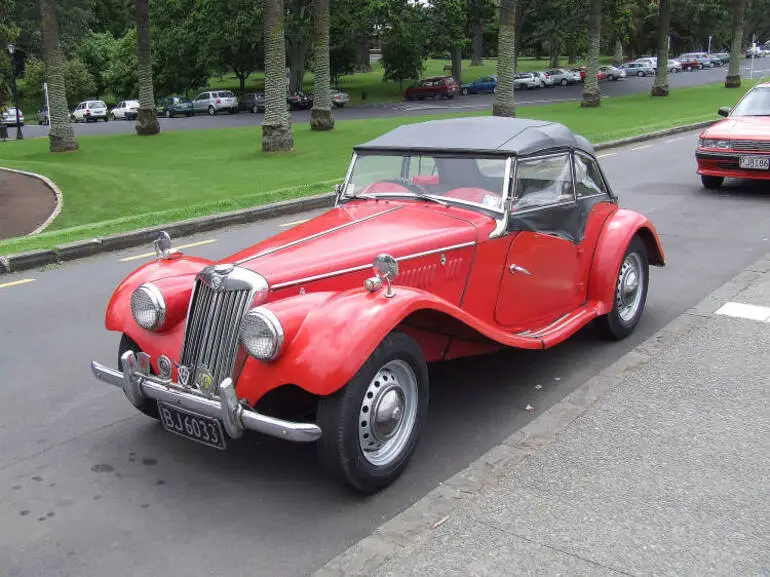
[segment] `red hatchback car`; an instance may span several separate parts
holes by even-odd
[[[427,363],[487,353],[509,347],[538,351],[553,347],[593,321],[611,339],[629,336],[643,315],[649,284],[649,266],[666,264],[657,231],[644,215],[619,206],[588,141],[559,123],[512,118],[476,117],[407,124],[355,148],[344,182],[336,187],[335,207],[301,225],[214,262],[173,251],[167,234],[156,241],[158,259],[135,270],[118,286],[107,307],[106,328],[121,335],[116,368],[92,362],[94,376],[121,389],[136,409],[158,420],[168,432],[220,449],[249,430],[291,441],[316,443],[320,460],[333,475],[364,493],[376,492],[394,482],[408,465],[426,424],[430,395],[441,395],[441,387],[430,384]]]
[[[440,97],[451,99],[459,92],[459,87],[455,79],[450,76],[443,76],[439,77],[433,77],[421,79],[414,85],[407,88],[405,92],[405,99],[409,100]]]
[[[770,83],[762,83],[750,89],[738,102],[734,108],[726,107],[719,108],[718,114],[727,117],[701,132],[696,153],[697,171],[705,188],[714,189],[721,187],[725,178],[732,178],[750,180],[770,180]]]

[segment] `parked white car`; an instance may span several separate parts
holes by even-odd
[[[0,123],[5,126],[16,126],[16,107],[10,107],[2,111],[2,115]],[[21,126],[24,126],[24,118],[23,113],[19,109],[19,122]]]
[[[523,73],[517,73],[514,77],[514,90],[539,88],[541,85],[541,80],[537,75],[531,72],[525,72]]]
[[[212,116],[221,111],[227,111],[231,114],[239,112],[239,103],[233,92],[226,90],[217,90],[215,91],[205,91],[196,96],[193,102],[193,108],[195,113],[206,112]]]
[[[126,100],[118,103],[110,112],[114,120],[122,119],[123,120],[135,119],[137,118],[140,105],[137,100]]]
[[[108,110],[106,104],[100,100],[90,100],[81,102],[73,111],[71,117],[74,122],[88,122],[102,120],[106,122],[108,121]]]
[[[349,94],[339,90],[332,89],[331,101],[333,106],[338,107],[344,107],[344,105],[350,102],[350,98]]]

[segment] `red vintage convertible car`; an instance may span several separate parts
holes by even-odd
[[[738,102],[734,108],[726,107],[719,108],[718,114],[727,118],[718,122],[701,132],[696,153],[697,171],[705,188],[716,189],[721,187],[725,178],[732,178],[750,180],[770,180],[770,83],[762,83],[750,89]]]
[[[324,214],[216,262],[180,254],[165,233],[154,243],[159,258],[137,269],[120,284],[107,307],[106,328],[121,333],[117,369],[92,362],[94,376],[121,389],[138,410],[159,420],[168,431],[221,449],[248,429],[292,441],[316,442],[320,459],[330,472],[363,493],[375,492],[391,484],[404,471],[425,426],[429,400],[428,362],[481,354],[507,347],[542,350],[560,343],[594,320],[611,338],[625,338],[636,327],[646,303],[650,265],[664,265],[664,254],[654,226],[642,215],[619,206],[588,141],[560,124],[514,118],[480,117],[433,121],[402,126],[356,148],[344,182],[336,187],[335,206]]]

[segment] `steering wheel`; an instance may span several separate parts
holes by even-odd
[[[425,188],[420,185],[416,184],[411,181],[407,179],[400,178],[398,179],[390,179],[379,181],[378,182],[386,183],[390,183],[397,184],[406,188],[409,190],[418,194],[427,194]]]

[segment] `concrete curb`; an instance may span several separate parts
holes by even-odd
[[[52,191],[56,201],[56,205],[53,211],[43,223],[26,236],[30,236],[38,234],[46,229],[61,212],[63,205],[63,195],[61,191],[52,180],[40,174],[4,167],[0,167],[0,170],[24,175],[39,179]]]
[[[79,241],[63,245],[57,245],[54,249],[34,251],[0,257],[0,274],[17,272],[33,268],[92,256],[98,253],[123,249],[153,242],[160,230],[166,230],[172,237],[192,234],[299,212],[320,208],[331,207],[335,193],[322,194],[246,209],[200,217],[103,237]],[[601,143],[594,146],[595,151],[608,149],[707,127],[717,120],[696,123],[627,138]],[[44,179],[55,191],[59,191],[47,178],[31,173],[24,173]]]
[[[313,577],[367,577],[378,574],[381,568],[393,558],[407,556],[429,538],[433,530],[452,516],[453,512],[486,489],[496,485],[502,476],[530,455],[552,442],[574,421],[590,410],[593,405],[623,381],[628,373],[637,370],[651,361],[680,338],[706,322],[725,301],[731,300],[755,281],[761,275],[770,272],[770,253],[767,253],[738,275],[714,291],[694,307],[688,310],[539,416],[461,471],[442,483],[413,505],[376,529],[372,534],[355,544],[313,573]]]
[[[39,267],[87,257],[103,252],[114,251],[150,243],[157,238],[159,232],[165,230],[173,237],[189,235],[234,225],[238,225],[295,213],[331,206],[335,193],[323,193],[321,194],[240,210],[189,219],[108,236],[83,240],[60,245],[50,250],[39,250],[0,257],[0,274],[12,273]]]

